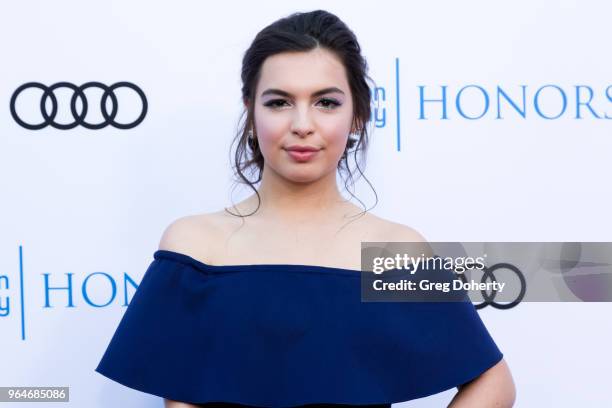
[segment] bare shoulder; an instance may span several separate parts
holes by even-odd
[[[415,242],[427,242],[424,236],[417,230],[409,226],[400,223],[394,222],[372,214],[370,214],[372,218],[370,222],[374,226],[374,230],[379,234],[380,241],[392,241]]]
[[[202,260],[208,259],[208,252],[213,246],[221,232],[219,226],[215,213],[206,213],[183,216],[171,222],[165,229],[162,234],[159,245],[159,250],[167,250],[182,253],[193,257]]]
[[[422,253],[428,255],[433,255],[433,250],[424,236],[414,228],[406,225],[381,218],[382,217],[373,216],[373,222],[376,226],[372,229],[377,232],[370,241],[377,242],[403,242],[418,243],[415,245],[406,245],[398,244],[397,251],[413,251],[416,253]],[[392,246],[388,248],[394,248]]]
[[[426,238],[418,231],[413,228],[399,223],[391,222],[390,230],[390,234],[394,237],[393,241],[421,242],[427,242]]]

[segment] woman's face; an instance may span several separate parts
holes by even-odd
[[[254,102],[255,132],[266,166],[280,176],[295,182],[307,182],[315,180],[335,171],[346,146],[353,119],[353,109],[352,98],[344,66],[332,52],[321,48],[306,52],[289,52],[273,55],[265,60],[261,69],[260,79],[256,89]],[[317,150],[313,153],[290,152],[291,148],[309,147]]]

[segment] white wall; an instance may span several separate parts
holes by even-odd
[[[240,66],[242,54],[260,28],[292,12],[323,8],[335,13],[356,32],[370,67],[370,74],[386,92],[385,125],[374,131],[366,175],[373,182],[380,200],[373,213],[415,227],[432,241],[612,241],[610,174],[612,170],[612,87],[609,27],[612,4],[604,1],[430,2],[256,2],[138,1],[127,2],[27,1],[4,3],[0,6],[1,67],[0,108],[0,276],[7,276],[9,288],[0,281],[0,306],[10,299],[10,314],[0,318],[0,385],[71,386],[70,407],[161,406],[161,400],[111,382],[94,370],[124,310],[123,272],[140,281],[166,225],[182,215],[219,210],[230,203],[229,146],[240,112]],[[480,313],[512,369],[518,391],[517,407],[550,406],[608,406],[612,401],[608,388],[611,334],[611,303],[525,303],[506,311],[484,308]],[[149,103],[146,119],[134,129],[26,130],[12,119],[8,102],[17,87],[32,80],[46,84],[131,81],[144,90]],[[94,272],[105,272],[118,281],[118,297],[107,307],[93,307],[82,298],[81,283]],[[466,120],[456,111],[455,94],[468,85],[480,85],[491,99],[490,111],[479,120]],[[568,105],[560,119],[542,119],[533,106],[534,93],[549,84],[564,90]],[[503,103],[504,119],[495,119],[497,86],[518,99],[522,85],[526,86],[527,110],[525,119]],[[448,86],[448,120],[441,120],[440,104],[425,104],[427,120],[419,120],[419,86],[425,86],[426,97],[440,97],[442,85]],[[558,88],[547,87],[539,95],[540,110],[551,117],[563,108]],[[466,115],[477,116],[484,105],[479,89],[468,87],[459,100]],[[88,292],[93,303],[105,303],[111,289],[99,273],[88,280]],[[38,93],[24,93],[17,107],[21,115],[35,121],[40,118]],[[72,273],[74,307],[67,307],[67,291],[50,291],[51,307],[45,307],[44,276],[47,272],[52,286],[67,286],[67,273]],[[119,90],[120,107],[117,120],[128,120],[140,110],[138,97]],[[584,106],[576,119],[576,87],[588,86],[594,91],[591,107],[604,118],[598,120]],[[451,399],[454,390],[400,406],[439,407]],[[58,121],[69,121],[66,89],[56,92],[60,101]],[[369,207],[374,197],[362,181],[356,191]],[[22,250],[24,301],[22,324],[19,246]],[[401,150],[397,150],[397,110],[401,120]],[[399,62],[399,110],[396,98],[396,57]],[[90,120],[101,118],[92,103]]]

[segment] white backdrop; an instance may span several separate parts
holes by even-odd
[[[179,216],[218,210],[230,204],[231,174],[228,149],[240,114],[240,63],[244,52],[259,29],[293,12],[322,8],[339,15],[357,35],[377,86],[384,88],[385,100],[380,103],[366,171],[380,198],[373,213],[412,226],[432,241],[612,241],[611,201],[612,89],[609,25],[612,3],[603,1],[425,2],[410,4],[388,1],[355,3],[351,1],[235,2],[208,3],[193,1],[156,2],[140,0],[119,2],[25,1],[0,4],[1,51],[0,112],[0,311],[0,386],[70,386],[70,407],[162,407],[162,400],[124,387],[93,372],[135,288],[124,284],[124,273],[139,283],[166,226]],[[510,310],[483,309],[480,314],[510,365],[517,387],[517,406],[601,407],[612,405],[609,389],[612,303],[523,303]],[[20,85],[33,81],[49,85],[62,81],[78,85],[95,80],[107,85],[122,81],[134,83],[145,92],[149,109],[143,122],[132,129],[55,129],[29,130],[17,124],[9,109],[11,96]],[[40,91],[31,90],[22,92],[15,108],[22,119],[40,123]],[[117,121],[128,122],[140,114],[141,104],[136,94],[121,88]],[[412,407],[440,407],[452,399],[454,390],[395,406]],[[58,88],[58,123],[70,122],[70,91]],[[524,118],[505,99],[500,100],[501,118],[497,119],[497,87],[522,104],[522,88],[526,95]],[[426,99],[441,98],[444,85],[447,93],[447,119],[442,119],[441,102],[420,102],[420,88]],[[369,207],[374,203],[370,188],[361,180],[356,193]],[[89,122],[102,119],[97,104],[90,102]],[[117,284],[117,295],[106,307],[112,293],[109,277]],[[484,112],[486,91],[490,107],[481,118],[470,120]],[[236,203],[248,190],[233,194]],[[426,119],[419,119],[422,105]]]

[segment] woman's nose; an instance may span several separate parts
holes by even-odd
[[[292,132],[297,134],[303,137],[314,131],[314,125],[308,107],[299,107],[295,109],[295,113],[293,119],[291,128]]]

